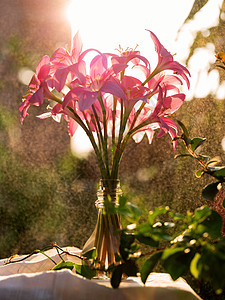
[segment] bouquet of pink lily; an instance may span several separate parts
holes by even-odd
[[[63,48],[57,49],[51,57],[44,56],[37,66],[36,73],[32,78],[29,85],[29,93],[23,101],[19,109],[21,113],[21,124],[24,119],[31,104],[41,106],[46,98],[51,103],[47,106],[52,106],[52,110],[37,117],[41,119],[51,117],[59,123],[62,115],[68,123],[69,134],[71,138],[80,124],[89,138],[96,155],[102,178],[103,194],[103,204],[110,196],[112,202],[119,192],[113,192],[117,187],[119,164],[128,141],[132,138],[139,143],[146,134],[151,144],[155,130],[159,128],[158,137],[162,137],[167,133],[174,139],[178,132],[177,124],[169,117],[183,104],[186,95],[180,91],[184,81],[189,89],[189,72],[185,67],[174,60],[172,55],[165,49],[155,35],[149,31],[151,37],[155,45],[155,49],[158,55],[158,62],[153,72],[147,58],[141,55],[139,51],[128,49],[119,51],[118,54],[102,53],[95,49],[82,50],[82,43],[78,32],[73,39],[71,53]],[[118,230],[120,226],[119,216],[115,215],[106,218],[104,205],[99,205],[101,213],[93,236],[89,240],[85,248],[87,251],[94,245],[97,249],[99,261],[104,267],[115,262],[115,254],[118,250],[119,245]],[[90,52],[95,54],[87,69],[87,57]],[[144,80],[136,77],[137,70]],[[174,140],[174,148],[177,142]]]

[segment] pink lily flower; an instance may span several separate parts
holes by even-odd
[[[81,58],[81,54],[83,45],[80,37],[79,32],[77,32],[73,39],[71,50],[71,52],[69,52],[64,48],[58,48],[53,54],[50,59],[51,69],[51,74],[54,79],[52,83],[52,89],[53,87],[59,92],[61,92],[65,85],[68,77],[69,73],[71,74],[71,81],[74,79],[74,75],[73,75],[71,67],[78,62]]]
[[[141,60],[144,64],[146,67],[150,67],[149,61],[144,57],[145,56],[140,55],[140,51],[135,51],[131,49],[127,49],[129,50],[121,51],[120,55],[110,54],[110,55],[112,58],[112,64],[122,64],[126,65],[130,62],[131,62],[135,65],[139,65]]]
[[[115,68],[112,67],[108,68],[107,65],[107,59],[106,55],[102,54],[94,57],[90,64],[90,75],[87,75],[84,60],[76,64],[73,69],[76,74],[77,78],[74,82],[71,83],[72,88],[70,92],[65,96],[63,103],[63,108],[70,104],[71,101],[78,101],[79,109],[83,111],[90,108],[90,107],[96,100],[100,92],[101,93],[109,93],[119,98],[124,98],[125,95],[122,89],[118,80],[114,76],[115,74]],[[117,64],[116,71],[118,72],[122,71],[126,66],[122,64]]]
[[[159,73],[165,70],[171,70],[175,72],[175,74],[179,74],[186,82],[189,89],[190,83],[188,77],[189,76],[191,76],[188,70],[182,65],[175,61],[174,61],[173,57],[163,46],[158,39],[154,33],[149,30],[146,30],[150,32],[150,35],[155,45],[155,49],[158,55],[158,63],[154,71],[152,72],[155,74]]]
[[[161,87],[159,87],[159,91],[157,103],[153,112],[149,107],[145,107],[142,112],[137,119],[135,126],[136,126],[142,123],[147,122],[147,124],[140,129],[134,136],[135,141],[137,142],[141,141],[146,132],[150,144],[154,134],[153,130],[160,129],[157,137],[159,138],[163,136],[168,133],[172,139],[176,136],[178,132],[178,128],[175,122],[167,117],[171,115],[171,114],[175,112],[183,103],[185,99],[185,94],[177,94],[170,96],[166,97],[166,91],[163,95],[163,91]],[[177,143],[175,140],[173,143],[175,148]]]
[[[138,79],[134,77],[129,76],[125,76],[122,78],[121,85],[121,86],[125,94],[124,103],[128,113],[129,113],[137,102],[141,100],[147,103],[147,100],[149,96],[153,94],[153,91],[146,87],[142,86],[142,82]]]
[[[42,105],[43,101],[45,97],[51,97],[51,93],[48,86],[47,82],[50,77],[49,74],[50,68],[49,64],[50,60],[48,56],[44,56],[39,63],[36,69],[36,74],[34,74],[28,86],[30,93],[25,97],[25,101],[20,105],[19,109],[21,113],[21,122],[22,124],[25,117],[25,116],[29,114],[27,112],[31,104],[38,106]]]

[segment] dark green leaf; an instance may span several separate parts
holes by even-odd
[[[187,273],[188,272],[191,261],[194,255],[193,251],[189,249],[185,249],[184,247],[178,247],[176,248],[171,248],[164,250],[161,262],[166,271],[170,274],[173,280],[176,280],[181,276]]]
[[[202,191],[202,197],[203,197],[208,200],[213,201],[215,197],[218,192],[218,188],[219,182],[215,182],[217,183],[212,183],[207,185]]]
[[[225,176],[225,167],[221,167],[220,169],[215,171],[214,174],[216,177],[221,177]]]
[[[111,284],[113,288],[118,288],[120,284],[122,277],[123,272],[123,268],[122,265],[118,265],[114,270],[112,274],[111,280]]]
[[[215,239],[221,237],[221,233],[223,224],[222,218],[221,218],[220,214],[213,210],[212,210],[210,215],[200,224],[198,226],[196,232],[201,234],[208,233],[211,238]]]
[[[225,199],[224,197],[222,204],[222,205],[225,209]]]
[[[52,268],[52,270],[55,270],[68,269],[72,270],[74,267],[74,263],[70,261],[61,261],[61,262],[57,264],[57,265]]]
[[[78,264],[74,264],[77,275],[78,274],[88,279],[92,279],[95,275],[96,277],[96,270],[95,270],[89,266],[84,264],[80,265]]]
[[[96,248],[94,248],[92,249],[82,255],[87,259],[96,259],[97,257],[97,252]]]
[[[185,138],[189,138],[189,134],[187,128],[185,126],[181,121],[177,120],[177,122],[180,126],[182,128],[183,132]]]
[[[122,196],[120,196],[119,199],[119,207],[125,207],[127,205],[128,199],[126,197]]]
[[[198,160],[199,158],[201,162],[205,162],[209,160],[210,158],[211,157],[204,155],[200,155],[199,153],[198,158]]]
[[[191,140],[191,144],[190,145],[193,152],[201,145],[202,145],[202,143],[207,139],[205,138],[194,138]]]
[[[132,244],[134,243],[135,239],[135,235],[131,234],[127,234],[126,232],[122,231],[121,234],[119,251],[123,259],[126,261],[129,255],[130,251],[129,251]]]
[[[122,264],[122,268],[124,275],[125,273],[128,277],[133,276],[135,276],[136,278],[139,269],[138,268],[137,264],[136,264],[135,260],[131,259],[129,259],[129,260]]]
[[[136,237],[136,238],[139,242],[152,247],[158,247],[159,243],[159,241],[157,241],[152,238],[148,236],[145,236],[141,234],[137,234]]]
[[[157,263],[161,257],[162,256],[162,252],[160,251],[155,253],[147,260],[146,260],[142,267],[140,271],[141,275],[141,279],[144,285],[149,275],[153,270]]]

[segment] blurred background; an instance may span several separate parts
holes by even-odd
[[[117,1],[96,1],[94,6],[91,1],[83,1],[83,7],[78,1],[60,0],[37,1],[23,0],[0,0],[0,167],[0,259],[18,253],[27,253],[36,248],[42,248],[55,241],[61,246],[73,245],[81,248],[93,230],[96,222],[97,213],[94,203],[96,199],[96,185],[100,177],[95,156],[91,151],[77,150],[76,145],[86,144],[82,137],[77,136],[71,141],[67,132],[67,125],[63,122],[59,124],[50,119],[39,120],[35,116],[44,112],[44,107],[31,107],[23,125],[20,124],[20,114],[18,110],[22,97],[27,91],[26,87],[40,59],[45,55],[51,55],[58,46],[70,48],[71,36],[79,28],[85,49],[90,46],[95,47],[102,51],[113,51],[120,43],[125,48],[140,45],[140,50],[148,57],[148,47],[152,44],[145,28],[150,29],[157,35],[161,42],[172,54],[176,53],[175,59],[187,66],[192,74],[191,87],[185,103],[177,113],[175,117],[186,125],[192,137],[205,137],[207,140],[201,148],[202,153],[213,157],[218,155],[225,164],[225,114],[225,71],[216,66],[215,53],[225,51],[225,0],[183,0],[137,1],[125,1],[121,3]],[[199,167],[190,159],[173,159],[180,151],[182,147],[178,142],[177,150],[173,150],[170,138],[166,136],[160,139],[155,138],[150,146],[145,138],[139,145],[130,140],[120,167],[120,177],[123,193],[131,201],[139,206],[145,212],[158,205],[167,205],[179,212],[185,212],[209,203],[201,197],[201,189],[212,180],[206,177],[197,180],[194,173]],[[223,214],[220,203],[223,199],[223,191],[212,205]]]

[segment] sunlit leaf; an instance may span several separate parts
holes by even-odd
[[[198,263],[200,258],[201,258],[201,255],[198,253],[197,252],[191,262],[190,266],[190,270],[193,276],[197,279],[199,278],[200,271],[198,267]]]
[[[96,277],[96,270],[95,270],[87,265],[83,264],[82,265],[76,264],[74,264],[75,269],[76,273],[88,279],[92,279],[95,275]]]
[[[207,217],[211,215],[212,211],[206,204],[205,206],[203,206],[199,208],[196,209],[194,213],[194,219],[192,220],[199,222],[200,222],[204,221]]]
[[[175,220],[184,220],[185,218],[185,216],[179,213],[169,212],[169,216],[173,218]]]
[[[199,171],[196,171],[195,175],[198,179],[199,178],[204,174],[204,171],[202,170],[197,170]]]
[[[70,261],[62,261],[56,265],[52,268],[52,270],[56,270],[67,269],[73,270],[74,266],[74,263]]]
[[[165,206],[161,207],[157,207],[152,211],[149,212],[148,216],[148,220],[151,225],[153,225],[155,221],[155,219],[159,216],[168,212],[169,208],[168,206]]]
[[[152,255],[151,256],[148,260],[146,260],[142,267],[140,271],[142,283],[143,281],[144,285],[149,275],[153,270],[157,263],[161,257],[162,256],[162,252],[160,250]]]

